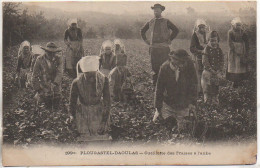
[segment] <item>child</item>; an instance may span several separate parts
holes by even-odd
[[[204,102],[211,102],[217,104],[219,103],[218,97],[219,91],[219,78],[221,78],[221,73],[223,69],[224,62],[224,58],[222,50],[219,47],[219,37],[217,32],[213,30],[210,34],[208,43],[204,50],[203,54],[202,61],[204,67],[204,71],[203,71],[201,80],[202,88],[204,96]]]
[[[107,40],[103,42],[101,47],[100,54],[100,71],[106,76],[108,76],[109,72],[114,68],[113,62],[114,56],[112,50],[113,45],[112,41],[108,40]]]
[[[124,92],[132,86],[130,81],[129,78],[131,75],[127,67],[126,66],[127,61],[127,57],[125,53],[125,48],[122,42],[118,39],[117,38],[114,42],[114,51],[115,55],[114,59],[115,65],[116,67],[112,69],[112,70],[109,74],[110,89],[113,97],[115,101],[124,101]]]

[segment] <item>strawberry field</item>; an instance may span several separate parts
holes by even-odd
[[[201,97],[198,99],[196,111],[198,116],[198,123],[195,130],[196,138],[192,137],[187,134],[179,135],[171,135],[170,133],[162,122],[152,123],[154,111],[153,105],[154,89],[151,78],[152,73],[148,51],[148,46],[144,44],[141,40],[124,40],[126,51],[128,58],[128,66],[131,72],[135,90],[133,97],[127,104],[112,102],[111,115],[114,131],[112,136],[118,141],[125,142],[134,142],[138,141],[142,143],[156,142],[175,143],[186,141],[193,143],[199,142],[224,141],[240,142],[256,138],[256,48],[254,44],[250,46],[251,71],[249,75],[249,80],[243,82],[241,88],[233,89],[230,82],[224,80],[221,82],[220,97],[220,105],[218,106],[204,104]],[[5,143],[16,145],[26,145],[44,143],[50,143],[54,144],[58,143],[67,144],[76,143],[76,136],[74,124],[70,122],[68,111],[68,102],[70,86],[72,81],[67,74],[64,74],[62,85],[62,100],[59,110],[47,110],[44,105],[36,105],[34,99],[34,93],[32,88],[21,89],[19,90],[14,81],[17,59],[18,46],[13,46],[7,54],[3,56],[3,138]],[[93,55],[98,55],[103,39],[92,39],[90,40],[84,40],[83,48]],[[183,48],[188,51],[189,47],[189,40],[182,40],[176,39],[170,48],[175,49]],[[226,42],[220,44],[223,51],[227,55],[228,50]],[[65,44],[61,40],[55,42],[65,51]],[[45,45],[47,42],[31,42],[35,44]]]

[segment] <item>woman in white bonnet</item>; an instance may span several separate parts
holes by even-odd
[[[25,41],[21,43],[18,53],[17,73],[16,78],[16,79],[18,83],[19,87],[23,88],[27,86],[28,80],[28,74],[30,73],[32,61],[32,57],[31,46],[30,42],[26,41]]]
[[[70,98],[69,111],[73,118],[75,118],[78,133],[80,133],[80,138],[84,138],[84,142],[85,141],[109,140],[108,130],[109,126],[110,114],[110,96],[108,78],[103,75],[99,70],[99,56],[86,56],[79,61],[77,65],[78,76],[72,83],[70,94]]]
[[[125,47],[123,43],[120,39],[115,39],[114,42],[114,60],[115,68],[113,68],[110,72],[108,77],[109,81],[111,94],[115,102],[116,101],[124,101],[124,90],[129,89],[130,82],[130,78],[131,74],[126,65],[127,65],[127,56],[125,51]]]
[[[229,49],[227,67],[227,73],[226,75],[227,79],[233,82],[233,87],[236,88],[240,85],[242,80],[246,79],[247,73],[247,59],[249,51],[249,46],[248,37],[242,28],[242,22],[239,17],[235,18],[231,21],[231,28],[228,32],[228,43]]]
[[[66,29],[64,36],[64,41],[67,47],[66,52],[67,53],[66,56],[65,68],[68,72],[70,76],[74,78],[76,77],[76,73],[75,68],[78,61],[83,57],[84,53],[82,44],[83,40],[82,33],[81,29],[77,26],[77,19],[70,19],[68,22],[69,26],[68,29]]]
[[[114,56],[112,48],[113,50],[113,42],[109,40],[107,40],[103,42],[101,47],[100,54],[100,71],[106,76],[108,76],[109,72],[115,67],[114,62]]]
[[[190,51],[194,56],[195,60],[195,64],[197,73],[198,81],[198,92],[200,92],[202,91],[201,86],[201,77],[203,69],[202,60],[202,55],[203,51],[207,44],[207,35],[209,27],[203,19],[198,19],[195,24],[194,31],[191,40],[190,47]]]

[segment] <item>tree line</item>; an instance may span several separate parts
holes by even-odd
[[[62,39],[65,30],[68,26],[67,22],[69,18],[51,18],[47,19],[44,15],[44,12],[40,11],[36,13],[31,13],[26,9],[20,9],[22,3],[5,2],[3,5],[3,48],[5,53],[11,46],[16,45],[25,40],[45,40]],[[118,22],[111,20],[111,24],[104,23],[94,24],[88,23],[82,18],[78,18],[78,25],[82,30],[84,38],[100,38],[113,37],[125,39],[133,39],[140,38],[140,28],[151,18],[139,16],[136,20],[127,20]],[[234,16],[226,14],[212,13],[206,13],[202,14],[195,11],[192,7],[188,7],[185,15],[176,13],[172,14],[166,13],[165,17],[169,19],[179,28],[180,32],[177,37],[180,39],[190,39],[196,18],[202,18],[206,19],[212,30],[217,30],[222,40],[226,40],[227,36],[227,32],[230,28],[230,21]],[[251,39],[255,42],[256,38],[256,12],[252,11],[254,9],[240,9],[239,14],[243,20],[252,21],[243,25],[245,27]]]

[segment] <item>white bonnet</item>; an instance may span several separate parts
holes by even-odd
[[[82,58],[81,58],[78,63],[79,66],[82,71],[83,72],[98,71],[99,67],[99,56],[86,56]]]

